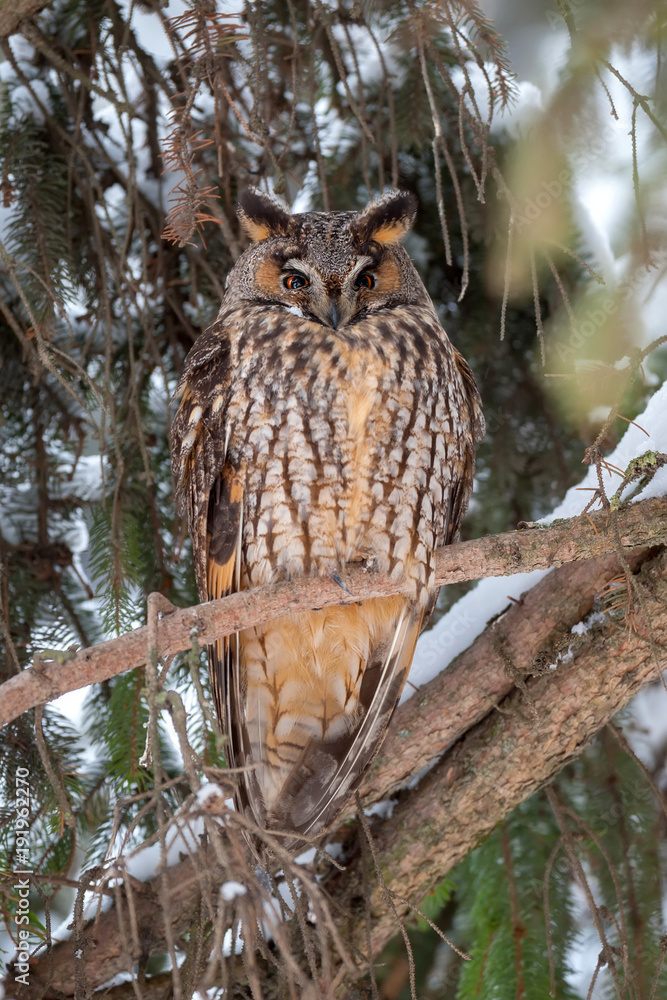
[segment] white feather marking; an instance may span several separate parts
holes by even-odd
[[[237,540],[235,566],[236,586],[236,593],[240,592],[241,574],[242,547],[243,527],[243,512],[244,508],[243,497],[240,502],[239,524]]]
[[[197,430],[195,429],[189,432],[183,439],[181,445],[181,454],[183,455],[188,453],[192,448],[197,438]]]
[[[196,425],[199,421],[201,417],[203,411],[201,406],[195,406],[191,412],[188,421],[189,425]]]

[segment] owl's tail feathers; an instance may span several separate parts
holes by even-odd
[[[399,606],[391,626],[380,641],[372,647],[360,685],[358,721],[350,731],[330,739],[311,739],[304,748],[285,783],[267,818],[269,825],[293,830],[308,837],[314,837],[325,831],[341,811],[348,796],[359,784],[382,743],[389,722],[407,679],[422,621],[423,608],[405,597],[374,600],[372,614],[383,601],[390,601]],[[366,610],[363,604],[358,610],[361,614]]]

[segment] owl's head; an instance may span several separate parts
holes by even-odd
[[[355,323],[366,316],[398,305],[431,302],[408,254],[399,243],[414,221],[417,205],[414,194],[394,190],[371,203],[360,212],[334,212],[294,214],[280,201],[251,187],[241,194],[238,211],[242,225],[254,242],[239,260],[230,275],[226,297],[284,308],[297,315],[336,330]]]

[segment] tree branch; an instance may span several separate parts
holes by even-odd
[[[0,38],[6,38],[19,30],[21,21],[31,18],[46,7],[51,5],[52,0],[0,0]]]
[[[158,624],[159,655],[170,655],[191,647],[194,638],[203,646],[223,636],[302,609],[350,603],[400,592],[401,583],[356,567],[339,572],[347,591],[331,578],[309,578],[273,584],[186,609],[177,609]],[[584,517],[573,518],[546,528],[537,528],[491,536],[442,548],[437,556],[436,583],[442,584],[549,568],[614,551],[615,541],[608,532],[609,514],[604,511]],[[147,629],[143,627],[117,638],[56,660],[41,656],[34,665],[0,686],[0,728],[33,706],[53,700],[64,694],[145,664]],[[619,537],[624,550],[667,543],[667,498],[655,498],[633,504],[618,512]]]
[[[516,690],[503,703],[502,712],[493,711],[454,746],[395,809],[389,821],[378,826],[374,833],[376,850],[389,888],[416,906],[472,848],[509,812],[544,785],[569,761],[582,752],[598,731],[667,665],[667,552],[644,564],[639,578],[646,588],[646,609],[650,617],[651,642],[647,621],[640,624],[640,632],[628,631],[613,617],[584,636],[571,662],[559,663],[556,670],[526,682],[526,693]],[[341,879],[336,896],[342,913],[353,914],[345,933],[347,940],[363,940],[366,912],[357,904],[364,891],[358,862]],[[376,888],[370,901],[374,951],[380,950],[398,928]],[[396,901],[398,914],[407,917],[409,908]],[[653,642],[660,648],[660,664],[655,661]]]
[[[424,685],[394,713],[385,742],[360,788],[365,807],[390,797],[420,770],[431,765],[458,739],[510,693],[526,677],[544,672],[573,641],[571,629],[589,613],[596,597],[610,581],[623,573],[617,555],[607,555],[593,560],[565,565],[548,574],[515,604],[491,622],[482,634],[441,673]],[[648,554],[647,548],[629,554],[630,567],[634,572]]]
[[[374,847],[390,890],[417,905],[463,856],[520,802],[548,782],[641,688],[657,676],[658,668],[646,635],[626,631],[618,620],[610,617],[580,638],[571,662],[559,662],[556,669],[524,681],[503,700],[502,712],[493,709],[446,753],[413,790],[405,791],[389,822],[379,822],[374,829]],[[463,726],[469,686],[486,674],[485,652],[494,646],[482,644],[503,624],[508,634],[512,630],[512,659],[540,614],[550,613],[539,603],[548,597],[544,581],[480,638],[456,665],[456,686],[452,688],[448,670],[429,684],[426,705],[442,703],[444,690]],[[98,984],[130,966],[134,959],[123,947],[123,922],[113,908],[99,916],[84,932],[97,944],[86,953],[86,973],[89,983]],[[198,872],[207,872],[209,898],[216,900],[220,879],[210,847],[166,870],[172,927],[184,929],[192,915]],[[357,851],[344,872],[330,877],[326,889],[336,902],[342,939],[357,945],[365,939],[364,885],[361,854]],[[645,562],[638,577],[644,587],[654,640],[664,649],[667,638],[667,552]],[[31,968],[30,987],[16,994],[20,999],[40,995],[49,979],[49,967],[57,971],[51,982],[64,995],[73,995],[72,952],[76,945],[71,940],[55,945],[50,957],[41,955]],[[140,937],[151,954],[165,949],[165,932],[155,917],[155,904],[161,876],[138,885],[137,922]],[[570,572],[567,611],[553,613],[554,622],[578,612],[576,590],[579,585],[589,592],[614,569],[613,560],[603,559],[588,564],[590,580]],[[376,953],[398,929],[376,887],[371,899],[373,949]],[[413,732],[401,739],[401,749],[412,761],[422,744]],[[406,916],[409,908],[395,900],[399,915]],[[520,671],[528,653],[514,664]],[[558,589],[554,585],[553,599],[558,601]]]

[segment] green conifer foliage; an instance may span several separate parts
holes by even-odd
[[[455,872],[453,877],[462,898],[457,917],[465,947],[469,948],[472,961],[463,963],[456,998],[460,1000],[482,995],[490,1000],[511,1000],[520,995],[529,1000],[540,1000],[550,994],[549,958],[545,928],[544,879],[549,857],[559,837],[558,827],[543,798],[535,796],[518,809],[477,848]],[[572,938],[573,930],[568,895],[568,881],[554,880],[550,897],[553,959],[555,967],[556,995],[568,1000],[577,996],[566,981],[567,962],[566,949]]]

